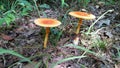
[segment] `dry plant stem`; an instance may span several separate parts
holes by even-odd
[[[103,16],[109,12],[113,12],[115,10],[109,10],[107,11],[100,16],[89,28],[87,32],[87,34],[90,34],[90,32],[92,28]]]
[[[48,47],[47,46],[48,36],[50,32],[50,28],[48,27],[46,27],[46,33],[44,41],[44,48]]]
[[[80,18],[79,20],[77,29],[76,34],[79,34],[80,28],[80,27],[82,24],[82,19]]]

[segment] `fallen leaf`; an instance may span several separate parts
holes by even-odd
[[[102,24],[110,25],[110,20],[109,19],[106,19],[98,21],[99,25],[98,27],[100,27],[104,25]]]
[[[56,62],[63,59],[64,58],[63,55],[60,55],[60,56],[53,58],[53,62]]]
[[[14,39],[10,36],[3,34],[1,34],[1,37],[5,40],[10,41],[8,40],[12,40]]]
[[[65,68],[61,65],[57,65],[53,68]]]
[[[22,67],[25,68],[34,68],[35,66],[38,62],[32,62],[32,64],[28,64]]]
[[[114,37],[113,36],[111,32],[106,32],[106,35],[110,38]]]
[[[23,30],[25,28],[21,27],[19,28],[17,28],[16,31],[19,32]]]
[[[61,45],[65,44],[70,38],[65,38],[61,40],[58,42],[58,46],[60,44]]]
[[[36,25],[32,23],[29,23],[28,26],[30,28],[36,28]]]
[[[35,30],[31,30],[25,33],[24,34],[25,37],[29,37],[30,36],[34,33],[35,33]]]

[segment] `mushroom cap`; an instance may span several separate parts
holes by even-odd
[[[55,19],[47,18],[39,18],[35,20],[34,19],[34,23],[37,25],[45,27],[55,27],[61,24],[61,22]]]
[[[84,12],[76,11],[71,11],[73,12],[69,12],[69,15],[79,18],[91,20],[89,19],[95,19],[95,16],[92,14]]]

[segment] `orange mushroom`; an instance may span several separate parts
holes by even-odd
[[[47,46],[48,36],[50,32],[50,27],[56,27],[61,24],[61,22],[55,19],[47,18],[39,18],[37,19],[33,22],[37,25],[44,27],[46,27],[46,33],[44,41],[44,48],[48,47]]]
[[[76,11],[72,11],[74,12],[69,12],[69,16],[70,15],[81,19],[79,20],[76,32],[76,34],[78,34],[80,30],[80,26],[82,25],[82,20],[84,19],[88,20],[93,19],[95,19],[95,16],[92,14],[91,14],[84,12]]]

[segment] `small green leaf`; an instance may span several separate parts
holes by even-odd
[[[0,26],[5,22],[4,18],[0,18]]]
[[[8,26],[9,26],[11,22],[15,20],[15,15],[11,13],[7,13],[5,17],[4,18],[4,19]]]
[[[2,5],[0,5],[0,10],[5,10],[4,6]]]
[[[23,3],[18,3],[20,4],[18,5],[25,6],[25,4]]]
[[[61,5],[62,7],[67,6],[69,5],[64,1],[66,0],[61,0]]]
[[[18,4],[24,7],[25,6],[33,6],[26,0],[17,0],[19,3]]]
[[[28,9],[23,9],[21,12],[22,17],[23,16],[28,14]]]
[[[38,7],[43,8],[49,9],[51,7],[47,4],[43,4]]]
[[[8,27],[10,25],[11,19],[8,17],[6,17],[4,18],[6,23],[7,23]]]

